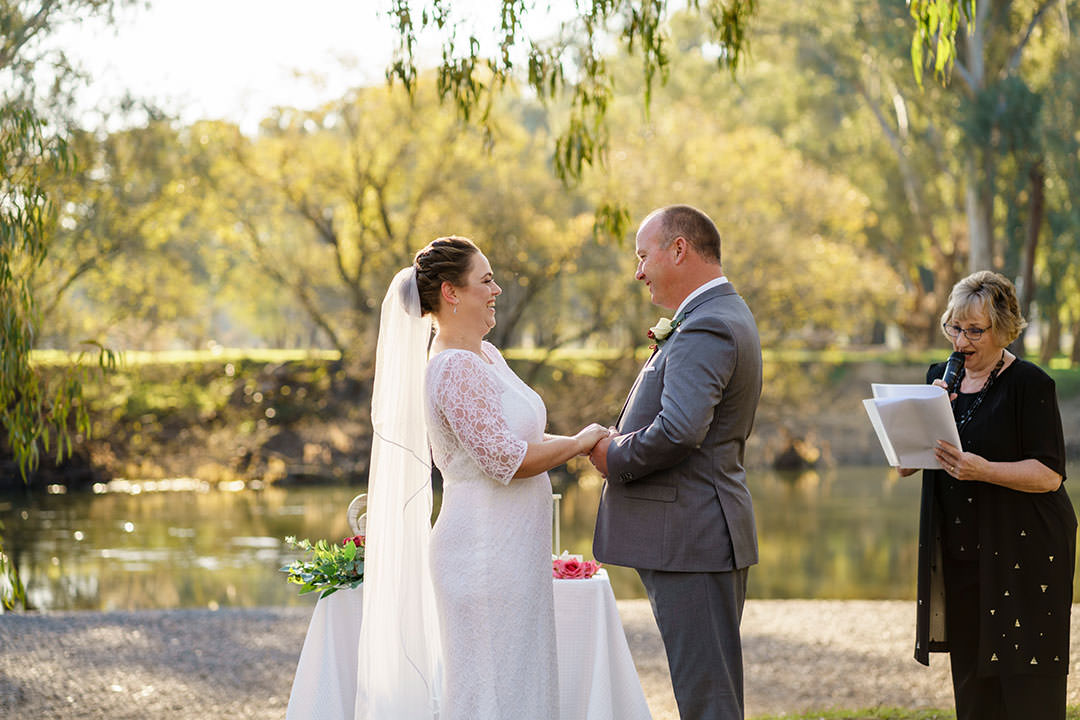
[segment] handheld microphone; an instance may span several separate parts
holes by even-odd
[[[956,391],[955,389],[965,362],[966,357],[964,353],[955,350],[950,356],[947,361],[944,372],[943,379],[947,386],[947,392],[952,393]]]

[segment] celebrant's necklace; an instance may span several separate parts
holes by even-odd
[[[970,406],[957,421],[958,434],[962,434],[963,430],[970,421],[976,409],[980,406],[1003,366],[1005,358],[1005,353],[1003,349],[1001,357],[990,373],[978,395]],[[957,385],[964,379],[965,371],[962,369]]]

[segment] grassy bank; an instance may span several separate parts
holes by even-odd
[[[86,482],[112,477],[164,478],[192,476],[211,481],[254,478],[288,482],[357,482],[366,476],[370,438],[370,371],[345,367],[334,352],[291,350],[239,350],[218,347],[208,351],[132,352],[121,354],[119,369],[86,388],[93,422],[92,439],[78,438],[73,465],[95,470],[78,475]],[[782,460],[829,465],[881,463],[880,449],[860,404],[872,382],[921,383],[928,363],[941,358],[942,352],[845,351],[765,351],[765,386],[746,460],[749,466],[768,467]],[[613,423],[648,349],[630,353],[611,351],[511,349],[505,353],[511,365],[546,401],[550,432],[570,434],[589,422]],[[1080,369],[1050,368],[1056,380],[1071,454],[1080,454]],[[46,459],[37,482],[64,482],[66,468],[52,468]],[[43,352],[34,357],[46,368],[69,360],[65,353]]]

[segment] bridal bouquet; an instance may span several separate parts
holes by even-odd
[[[585,561],[581,555],[571,555],[565,550],[560,556],[553,556],[553,579],[589,579],[602,567],[600,563],[591,560]]]
[[[340,589],[349,589],[357,587],[363,582],[365,537],[360,535],[343,539],[340,544],[331,545],[325,540],[319,540],[313,545],[306,539],[298,541],[292,536],[286,538],[286,543],[292,547],[310,554],[308,558],[295,561],[279,569],[288,574],[287,582],[301,585],[300,595],[321,589],[320,598],[324,598]]]

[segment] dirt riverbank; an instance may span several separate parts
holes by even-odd
[[[240,719],[281,720],[285,715],[292,678],[310,616],[310,608],[246,609],[0,615],[0,716],[56,720],[142,720],[151,716],[171,720]],[[914,603],[895,601],[748,600],[743,623],[747,717],[834,708],[853,709],[880,706],[949,708],[952,704],[947,659],[936,654],[929,670],[912,660]],[[661,643],[646,600],[619,601],[619,610],[654,720],[678,720]],[[1071,674],[1069,686],[1069,704],[1080,704],[1080,685]],[[1080,656],[1080,645],[1074,632],[1071,660],[1074,669]]]

